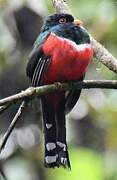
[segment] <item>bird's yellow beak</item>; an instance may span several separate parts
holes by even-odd
[[[83,24],[83,22],[81,20],[77,19],[75,19],[74,22],[74,24],[78,26]]]

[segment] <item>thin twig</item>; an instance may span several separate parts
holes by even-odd
[[[117,80],[84,80],[84,81],[72,83],[57,83],[50,85],[46,85],[38,87],[31,87],[27,89],[26,90],[19,93],[5,98],[0,100],[0,106],[7,105],[5,104],[13,103],[20,100],[28,99],[34,96],[40,96],[44,94],[52,93],[58,91],[65,91],[70,90],[74,88],[75,89],[85,89],[94,88],[111,89],[117,89]]]
[[[8,180],[2,166],[2,163],[0,166],[0,177],[1,177],[5,180]],[[0,178],[0,179],[1,179],[2,178]]]
[[[0,114],[1,114],[9,108],[11,104],[7,104],[7,105],[0,106]]]
[[[117,59],[105,48],[104,47],[104,46],[99,43],[89,34],[90,36],[92,46],[94,51],[94,55],[97,59],[98,60],[102,63],[112,71],[116,73],[117,75]],[[53,5],[58,13],[66,13],[73,14],[66,3],[65,2],[64,0],[52,0],[53,4]]]
[[[11,96],[4,98],[0,100],[0,106],[2,106],[13,102],[13,103],[18,100],[22,100],[27,97],[28,97],[28,98],[34,94],[35,94],[35,88],[29,87],[31,88],[26,89],[25,91],[21,91],[21,92]]]
[[[5,146],[8,139],[14,128],[16,124],[20,118],[26,106],[26,102],[24,101],[23,101],[20,106],[16,114],[11,123],[3,137],[0,144],[0,154],[2,150]]]

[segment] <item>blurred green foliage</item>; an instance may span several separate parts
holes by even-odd
[[[104,180],[105,177],[104,168],[103,162],[100,155],[93,151],[89,149],[83,148],[85,149],[81,148],[77,149],[78,148],[73,148],[71,149],[70,150],[71,167],[71,171],[66,171],[63,169],[59,169],[52,171],[54,170],[47,170],[47,175],[48,179],[53,179],[55,178],[57,180],[65,179],[69,180],[73,179],[71,180]]]

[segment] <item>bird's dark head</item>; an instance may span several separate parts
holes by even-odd
[[[42,31],[44,31],[48,30],[53,27],[60,24],[71,23],[75,22],[74,21],[74,17],[73,16],[69,14],[65,14],[61,13],[62,14],[54,14],[49,16],[46,20],[44,25],[42,29]]]
[[[59,14],[54,14],[49,16],[46,20],[42,28],[40,36],[37,39],[35,44],[41,43],[46,38],[48,34],[52,32],[53,33],[61,37],[63,37],[71,40],[75,42],[76,42],[76,44],[90,43],[90,39],[88,33],[80,26],[82,21],[74,19],[73,15],[61,13]]]

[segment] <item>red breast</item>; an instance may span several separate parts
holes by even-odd
[[[89,63],[90,63],[92,58],[93,58],[93,51],[90,45],[91,44],[84,44],[78,45],[74,42],[65,38],[63,38],[59,37],[54,34],[51,33],[45,42],[43,48],[43,50],[45,54],[50,56],[51,58],[51,62],[47,71],[44,75],[43,78],[43,84],[48,84],[56,82],[61,82],[74,81],[79,79],[85,72]]]

